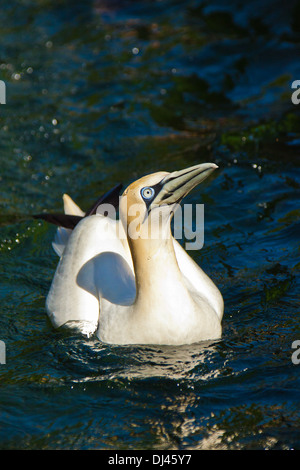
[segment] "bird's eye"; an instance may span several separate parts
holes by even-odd
[[[143,199],[148,200],[152,198],[154,196],[155,192],[153,188],[151,187],[146,187],[141,189],[141,194],[143,198]]]

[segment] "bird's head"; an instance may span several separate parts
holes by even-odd
[[[170,219],[176,207],[181,201],[191,190],[205,179],[218,167],[213,163],[203,163],[179,171],[175,171],[171,173],[165,172],[158,172],[143,177],[129,185],[124,192],[120,201],[120,215],[129,239],[150,238],[160,238],[170,231]]]

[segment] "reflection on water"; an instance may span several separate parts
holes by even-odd
[[[2,5],[0,76],[7,86],[7,104],[0,109],[1,175],[0,254],[1,270],[0,293],[0,340],[6,343],[6,365],[0,369],[0,448],[205,449],[299,448],[299,370],[291,361],[291,343],[299,338],[299,108],[291,103],[291,82],[300,78],[299,53],[299,0],[283,4],[276,0],[242,2],[162,1],[127,2],[98,0],[82,2],[37,0],[11,1]],[[221,289],[225,302],[222,340],[216,342],[175,347],[102,345],[96,338],[85,339],[62,331],[54,331],[45,314],[44,302],[58,260],[51,247],[55,228],[31,219],[29,214],[62,210],[62,195],[67,191],[84,209],[106,191],[120,182],[126,185],[142,175],[159,170],[173,171],[207,161],[216,161],[220,169],[185,201],[205,204],[205,248],[191,254]]]
[[[100,395],[108,393],[116,398],[116,392],[119,399],[123,396],[126,408],[135,410],[137,417],[137,423],[128,422],[124,425],[133,436],[140,435],[141,431],[139,421],[143,420],[142,428],[147,428],[156,449],[177,449],[182,447],[180,443],[189,442],[191,435],[201,433],[204,437],[200,444],[192,441],[188,444],[189,448],[211,449],[215,446],[222,448],[222,430],[208,430],[205,426],[200,425],[192,410],[197,409],[201,404],[202,400],[209,392],[213,410],[213,403],[216,398],[210,386],[219,376],[230,375],[232,371],[227,370],[225,362],[219,361],[219,370],[216,365],[218,342],[176,347],[170,346],[113,346],[101,345],[98,341],[88,340],[81,340],[80,355],[77,355],[77,351],[72,341],[72,351],[68,350],[68,358],[67,362],[77,375],[82,365],[83,376],[67,380],[72,395],[79,387],[86,393],[99,390]],[[116,418],[119,413],[121,404],[110,398],[107,402],[107,406],[117,406],[116,410],[111,408],[111,415]],[[94,428],[90,444],[94,449],[96,436],[99,432],[96,421],[92,424]],[[210,408],[206,419],[210,419],[213,415]],[[109,438],[106,442],[107,448],[112,447]],[[199,393],[199,384],[203,389],[203,393]],[[82,351],[86,353],[86,357],[82,356]],[[89,428],[87,435],[92,434]],[[87,368],[91,374],[87,376]]]
[[[106,371],[105,378],[111,380],[117,378],[123,378],[130,381],[135,379],[160,378],[175,380],[186,379],[191,380],[191,387],[196,375],[199,375],[199,368],[201,368],[201,380],[207,380],[211,377],[217,377],[221,372],[214,368],[210,371],[207,364],[212,363],[209,357],[216,353],[214,343],[205,342],[197,344],[178,346],[138,346],[123,347],[117,346],[105,346],[105,355],[108,354],[115,356],[115,363],[121,365],[120,357],[126,357],[126,362],[119,370]],[[99,368],[102,368],[101,356],[103,353],[103,345],[99,345],[98,340],[91,344],[90,354],[96,358],[99,356]],[[95,375],[89,378],[85,376],[82,380],[84,381],[104,379],[100,376]]]

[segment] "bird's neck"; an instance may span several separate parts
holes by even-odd
[[[174,249],[172,236],[170,226],[164,232],[163,236],[158,239],[153,238],[147,239],[141,238],[137,238],[133,240],[129,240],[135,272],[137,293],[136,302],[142,303],[148,303],[150,299],[153,304],[162,302],[162,299],[165,292],[169,292],[175,289],[177,285],[182,288],[181,276]]]

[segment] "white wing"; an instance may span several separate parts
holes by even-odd
[[[58,265],[46,302],[48,314],[54,326],[59,327],[71,322],[72,327],[75,321],[80,329],[88,330],[90,334],[97,328],[99,317],[99,297],[103,297],[109,301],[121,305],[127,305],[135,299],[135,283],[131,258],[129,251],[120,238],[118,231],[121,225],[117,222],[101,215],[94,215],[82,219],[71,233]]]
[[[84,216],[85,214],[77,204],[73,201],[69,195],[65,194],[63,196],[64,210],[65,214],[72,215]]]
[[[58,227],[55,235],[53,243],[52,241],[52,246],[57,255],[61,257],[70,236],[73,230],[62,227]],[[84,216],[85,214],[77,204],[66,194],[64,194],[63,197],[64,209],[64,213],[69,215],[73,215]]]
[[[188,254],[178,242],[175,238],[174,241],[174,247],[178,265],[183,276],[186,285],[191,293],[192,294],[198,295],[206,300],[213,308],[220,319],[222,318],[224,306],[223,299],[219,291],[213,282]]]
[[[55,234],[54,241],[52,242],[52,246],[54,250],[59,257],[61,257],[64,251],[66,245],[73,230],[61,227],[58,227]]]

